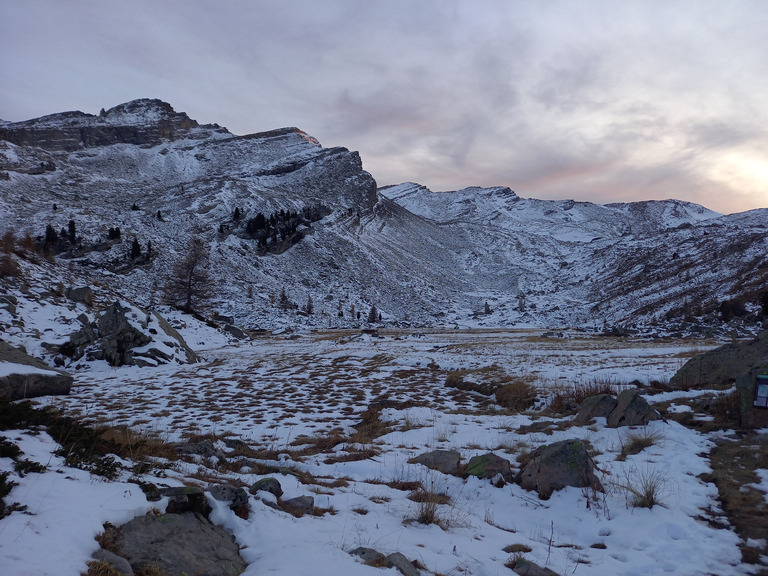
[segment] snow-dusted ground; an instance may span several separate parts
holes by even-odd
[[[629,431],[606,428],[602,418],[593,426],[534,433],[525,427],[552,419],[536,414],[505,414],[484,397],[444,387],[446,370],[465,369],[470,379],[488,369],[525,379],[540,388],[542,398],[553,388],[608,380],[618,383],[667,379],[692,353],[712,347],[712,342],[618,340],[566,333],[567,338],[545,338],[531,331],[390,332],[380,339],[354,332],[338,332],[270,335],[236,346],[210,328],[188,321],[180,332],[205,360],[198,365],[113,369],[99,362],[76,374],[71,396],[43,400],[93,421],[124,425],[174,441],[193,433],[238,437],[254,449],[270,450],[285,465],[309,472],[323,484],[302,484],[295,475],[277,474],[287,497],[314,495],[316,507],[331,509],[322,516],[295,517],[271,508],[251,495],[249,519],[238,518],[224,504],[212,500],[212,520],[231,529],[249,566],[245,574],[376,574],[383,570],[362,565],[346,552],[360,545],[387,553],[399,551],[425,568],[421,573],[490,575],[509,574],[507,546],[520,544],[532,549],[523,556],[560,574],[749,574],[749,567],[741,564],[738,536],[730,530],[716,529],[698,518],[718,512],[715,487],[697,478],[708,470],[709,437],[672,421],[653,422],[644,432],[656,438],[656,444],[622,461],[616,460]],[[17,442],[27,458],[47,465],[47,472],[18,477],[7,458],[0,465],[18,484],[5,501],[27,504],[29,514],[16,512],[0,522],[0,572],[11,575],[79,575],[97,545],[93,538],[106,520],[118,524],[166,503],[148,503],[127,470],[115,483],[64,466],[47,434],[12,431],[2,433]],[[545,501],[511,483],[498,489],[485,480],[447,476],[407,461],[426,450],[453,448],[461,452],[463,461],[491,450],[515,462],[515,455],[569,437],[590,442],[606,493],[594,495],[569,487]],[[362,445],[338,444],[328,453],[298,455],[303,436],[349,435],[371,400],[414,400],[414,407],[381,412],[393,430]],[[241,482],[249,485],[260,478],[244,469],[231,473],[203,460],[192,464],[180,462],[161,476],[140,477],[157,485],[204,484],[194,476],[222,483]],[[437,509],[444,527],[409,522],[419,506],[389,482],[415,481],[451,499]],[[625,486],[656,478],[661,505],[648,509],[631,507]],[[362,460],[343,461],[356,449],[371,449],[378,455]]]

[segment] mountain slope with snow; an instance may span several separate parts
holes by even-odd
[[[388,324],[482,326],[532,325],[546,327],[664,326],[666,330],[708,325],[720,329],[719,308],[723,300],[743,300],[748,311],[755,311],[760,293],[768,287],[768,209],[724,217],[697,205],[673,200],[606,205],[521,198],[508,188],[472,188],[451,192],[433,192],[413,182],[379,189],[357,154],[344,148],[326,148],[296,127],[237,137],[218,125],[201,125],[162,101],[144,99],[119,105],[96,116],[77,112],[50,115],[40,119],[0,125],[0,210],[4,215],[0,232],[41,239],[48,225],[63,237],[73,221],[77,239],[58,248],[55,260],[83,283],[97,282],[141,306],[157,305],[173,264],[183,257],[190,237],[199,236],[210,249],[213,296],[205,312],[234,317],[237,324],[251,329],[298,325],[329,327],[363,324],[373,304]],[[246,224],[260,213],[267,217],[281,213],[314,213],[319,217],[302,224],[293,240],[274,236],[270,249],[263,250]],[[152,252],[137,260],[130,255],[134,237],[145,254],[151,244]],[[278,306],[282,290],[295,307]],[[107,239],[113,228],[120,228],[121,239]],[[312,300],[313,314],[298,314]]]

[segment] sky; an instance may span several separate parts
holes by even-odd
[[[768,8],[766,0],[385,0],[0,0],[0,119],[20,121],[70,109],[91,113],[137,98],[160,98],[202,123],[218,123],[238,135],[295,125],[328,146],[342,146],[360,152],[364,166],[381,186],[413,180],[436,191],[475,186],[508,185],[521,196],[606,203],[673,198],[695,202],[724,214],[768,206]]]

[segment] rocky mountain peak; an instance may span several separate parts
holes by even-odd
[[[172,141],[186,136],[190,130],[198,128],[199,124],[185,113],[175,111],[171,105],[158,99],[137,99],[102,111],[97,115],[74,111],[59,113],[21,122],[0,124],[0,140],[5,140],[21,146],[33,146],[52,151],[74,151],[84,147],[93,147],[124,143],[142,145],[155,145],[163,141]],[[210,126],[216,129],[223,130],[216,126]]]

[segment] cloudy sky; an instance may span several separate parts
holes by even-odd
[[[219,123],[238,135],[296,125],[328,145],[360,150],[364,166],[383,185],[415,180],[434,190],[451,190],[473,185],[508,185],[523,197],[609,202],[672,198],[694,201],[726,214],[768,205],[768,2],[762,0],[133,0],[0,0],[0,119],[18,121],[68,109],[92,113],[140,97],[161,98],[202,123]]]

